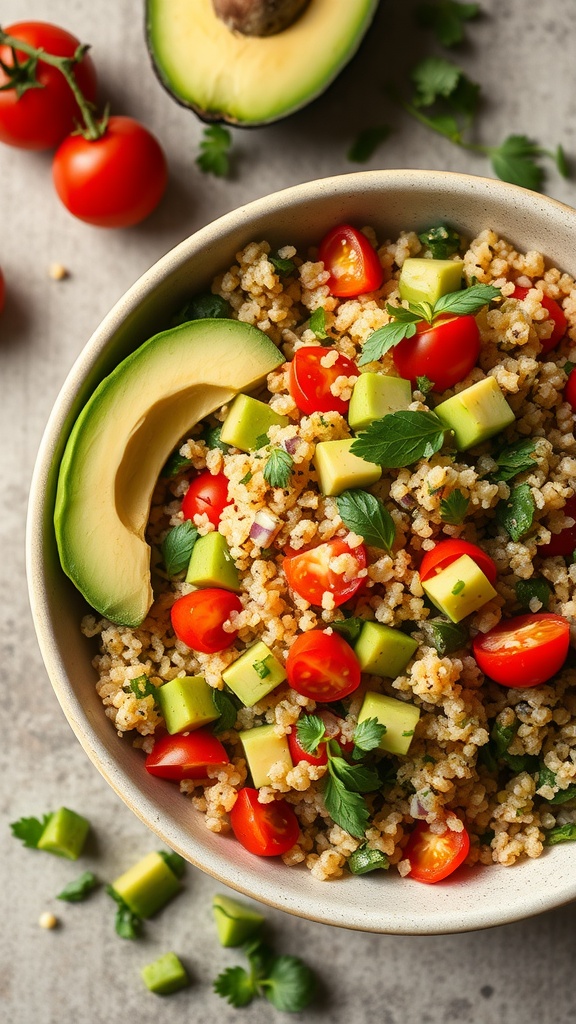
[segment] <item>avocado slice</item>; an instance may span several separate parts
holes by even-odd
[[[220,319],[195,320],[154,336],[125,359],[100,384],[80,414],[70,434],[60,467],[54,519],[61,566],[94,609],[115,623],[135,627],[144,621],[153,599],[150,577],[150,549],[144,538],[153,489],[166,460],[178,442],[194,424],[244,390],[250,390],[262,382],[267,374],[283,362],[283,355],[263,332],[243,322]]]
[[[378,0],[336,3],[332,0],[311,0],[290,25],[274,35],[258,36],[232,31],[216,14],[211,0],[146,0],[147,41],[154,68],[162,84],[179,103],[190,108],[206,121],[222,121],[241,126],[260,125],[273,122],[298,110],[323,92],[355,53],[376,12]]]

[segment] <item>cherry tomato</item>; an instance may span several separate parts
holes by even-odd
[[[494,587],[497,577],[497,570],[494,561],[479,546],[464,540],[451,539],[438,542],[435,548],[425,554],[420,567],[420,580],[424,581],[446,568],[462,555],[467,554],[478,566]]]
[[[210,522],[217,528],[224,508],[230,503],[228,499],[228,480],[223,473],[211,474],[207,469],[192,480],[183,500],[182,511],[185,519],[192,520],[195,515],[206,514]]]
[[[455,871],[466,860],[470,847],[470,838],[465,828],[458,832],[448,829],[442,834],[433,833],[426,822],[420,821],[411,833],[408,843],[404,850],[404,857],[411,862],[410,877],[419,882],[434,883],[444,879]]]
[[[550,337],[541,341],[543,355],[555,348],[561,339],[565,336],[567,329],[567,319],[561,307],[557,301],[544,294],[542,301],[542,306],[548,311],[549,317],[553,322],[553,329]],[[525,287],[516,286],[511,296],[516,299],[524,299],[528,293],[530,289]]]
[[[207,654],[217,653],[231,646],[237,637],[237,631],[231,632],[224,631],[223,626],[233,611],[240,611],[242,607],[239,597],[230,591],[212,587],[208,587],[182,596],[175,601],[171,609],[171,620],[176,637],[192,649]]]
[[[344,698],[357,689],[361,678],[360,664],[349,644],[337,633],[327,634],[321,630],[312,630],[298,636],[290,648],[286,664],[286,670],[290,686],[302,695],[319,702],[328,702]]]
[[[332,294],[339,297],[355,296],[376,290],[381,286],[383,279],[383,271],[376,253],[367,238],[360,232],[348,224],[344,224],[331,229],[323,238],[319,247],[319,257],[330,274],[328,286]]]
[[[205,779],[207,766],[222,765],[229,763],[229,758],[221,742],[206,728],[200,728],[192,732],[173,735],[166,735],[157,739],[151,752],[146,758],[145,763],[146,770],[152,775],[176,781],[187,779]]]
[[[63,141],[55,153],[53,163],[53,179],[59,197],[67,209],[77,218],[100,227],[127,227],[138,223],[150,214],[162,198],[167,182],[167,167],[164,154],[156,138],[140,123],[128,117],[110,117],[104,135],[93,142],[80,135],[71,135]]]
[[[333,395],[330,390],[331,385],[341,376],[357,378],[359,374],[357,367],[349,358],[339,352],[335,362],[329,368],[321,365],[322,358],[335,352],[333,349],[317,346],[310,346],[297,349],[289,369],[289,391],[299,409],[307,415],[316,412],[336,411],[344,415],[348,411],[349,401]]]
[[[266,804],[259,803],[257,789],[245,787],[240,791],[230,814],[230,823],[236,839],[251,853],[266,857],[282,855],[292,848],[298,840],[300,830],[297,817],[288,803],[282,799]]]
[[[544,557],[573,555],[572,554],[576,548],[576,494],[566,501],[563,511],[566,516],[575,519],[575,525],[565,528],[556,534],[552,534],[550,542],[544,545],[538,546],[537,553]]]
[[[415,385],[418,376],[425,376],[434,383],[433,392],[442,392],[463,380],[476,364],[481,346],[479,330],[474,316],[466,315],[438,321],[431,325],[424,323],[417,324],[415,336],[402,340],[393,350],[393,357],[396,368],[401,377],[408,379]]]
[[[479,633],[473,641],[474,656],[482,672],[501,685],[521,689],[539,685],[549,679],[562,667],[569,649],[570,629],[568,621],[560,615],[550,613],[521,614],[502,621],[485,634]]]
[[[41,88],[27,88],[18,99],[16,89],[0,89],[0,141],[21,148],[40,150],[56,147],[82,120],[79,108],[70,88],[60,70],[40,60],[37,65],[36,78]],[[38,21],[22,21],[5,28],[6,33],[56,56],[72,57],[80,43],[72,34],[52,24]],[[75,78],[85,98],[92,103],[96,96],[96,72],[90,57],[86,54],[74,70]],[[11,48],[0,45],[0,60],[9,67],[14,64]],[[5,86],[11,79],[0,66],[0,87]],[[22,64],[31,58],[21,51],[17,51],[18,62]]]
[[[343,554],[352,554],[362,570],[366,565],[366,552],[364,546],[360,545],[353,549],[343,540],[336,538],[312,548],[284,558],[283,567],[290,587],[311,604],[321,606],[323,593],[327,591],[332,594],[336,606],[343,604],[355,594],[363,584],[363,578],[346,579],[344,574],[337,574],[330,566],[331,560]]]
[[[299,761],[305,761],[313,765],[326,765],[328,760],[326,748],[326,744],[323,742],[318,745],[316,754],[309,753],[302,747],[298,738],[296,726],[292,726],[292,732],[288,734],[288,744],[292,760],[295,766]]]

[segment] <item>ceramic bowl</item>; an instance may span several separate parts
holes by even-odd
[[[206,288],[216,273],[229,266],[236,252],[251,240],[267,239],[272,245],[316,243],[331,226],[344,221],[374,225],[380,238],[394,238],[401,229],[419,229],[444,220],[470,236],[489,226],[524,250],[539,249],[557,266],[576,276],[576,211],[550,199],[498,181],[442,172],[394,170],[356,173],[306,183],[256,201],[215,221],[178,245],[143,275],[112,309],[86,345],[65,382],[54,407],[41,444],[31,488],[27,541],[28,574],[31,604],[43,658],[61,706],[86,753],[120,797],[163,842],[221,882],[264,903],[323,923],[376,932],[414,934],[455,932],[507,923],[555,907],[576,897],[575,845],[556,845],[535,861],[526,860],[510,868],[497,866],[459,871],[455,877],[432,887],[382,872],[325,883],[315,880],[306,868],[288,868],[278,859],[254,858],[235,839],[211,834],[179,788],[145,773],[141,755],[127,740],[120,742],[97,697],[91,647],[78,628],[85,604],[59,567],[52,522],[55,484],[60,457],[74,418],[98,382],[129,352],[167,323],[171,314],[191,292]]]

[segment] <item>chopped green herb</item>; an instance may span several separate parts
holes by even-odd
[[[527,580],[518,580],[515,586],[516,598],[521,606],[528,609],[532,600],[536,598],[544,609],[548,608],[550,597],[552,592],[549,583],[544,579],[540,577]]]
[[[348,790],[343,782],[329,770],[329,774],[325,776],[326,782],[324,790],[324,800],[326,809],[336,824],[357,838],[363,838],[369,821],[370,815],[365,800],[358,792]]]
[[[231,308],[228,302],[219,295],[208,292],[196,295],[186,302],[171,319],[171,326],[177,326],[190,321],[208,318],[230,318]]]
[[[431,253],[434,259],[448,259],[460,249],[460,237],[458,233],[447,225],[441,224],[427,229],[418,236],[420,241]]]
[[[425,376],[416,376],[416,382],[417,390],[425,396],[434,388],[434,382]]]
[[[282,258],[277,255],[269,255],[269,261],[280,276],[287,276],[296,270],[296,263],[291,259]]]
[[[349,161],[359,163],[367,162],[371,158],[378,148],[389,136],[391,132],[391,126],[384,124],[362,130],[358,135],[348,151],[347,157]]]
[[[186,520],[170,530],[162,543],[162,554],[167,575],[173,577],[184,571],[188,566],[194,545],[198,537],[198,531],[190,520]]]
[[[200,145],[200,153],[196,160],[198,167],[205,173],[210,173],[219,177],[226,177],[230,170],[229,152],[232,140],[230,130],[216,123],[205,127]]]
[[[25,847],[33,849],[37,848],[40,838],[52,816],[53,812],[45,814],[41,819],[33,817],[24,817],[15,822],[10,824],[11,831],[14,837],[21,840]]]
[[[213,427],[207,427],[202,437],[206,445],[209,450],[218,449],[225,454],[229,451],[230,446],[221,440],[221,426],[215,426]]]
[[[529,484],[521,484],[514,487],[508,500],[502,499],[496,507],[496,513],[495,517],[498,524],[506,530],[513,541],[517,542],[528,533],[532,525],[535,508],[535,504]]]
[[[571,841],[576,840],[576,823],[567,823],[563,825],[553,828],[545,832],[545,844],[550,846],[567,841]]]
[[[58,894],[56,898],[68,902],[80,902],[86,899],[100,884],[98,878],[90,871],[84,871],[78,878],[67,884],[63,890]]]
[[[331,624],[331,628],[341,635],[353,647],[359,637],[365,621],[362,617],[351,617],[343,620],[333,621]]]
[[[180,455],[179,451],[175,451],[169,458],[162,469],[160,475],[164,479],[171,479],[192,466],[192,460]]]
[[[405,737],[413,736],[415,730],[413,729],[411,730],[407,730],[402,732],[402,736]]]
[[[271,670],[266,664],[268,657],[264,659],[255,661],[252,666],[259,678],[263,679],[270,675]]]
[[[395,525],[391,515],[382,502],[372,494],[361,489],[353,489],[342,492],[336,499],[337,507],[344,524],[348,529],[362,537],[366,544],[390,551],[395,539]]]
[[[564,789],[559,789],[556,774],[543,763],[539,764],[539,773],[537,783],[537,790],[544,786],[548,786],[554,788],[556,792],[552,798],[546,799],[546,802],[553,805],[561,805],[576,798],[576,784],[573,784]]]
[[[462,316],[475,314],[494,299],[501,297],[501,290],[491,285],[481,284],[476,284],[467,288],[440,296],[433,307],[433,319],[440,315],[451,313]]]
[[[537,458],[534,457],[536,452],[537,444],[536,440],[526,439],[518,442],[501,450],[496,457],[498,468],[491,478],[497,481],[508,481],[520,473],[533,469],[537,466]]]
[[[356,760],[363,756],[365,753],[378,748],[383,736],[386,732],[386,726],[382,724],[375,718],[368,718],[358,723],[355,729],[353,737],[354,746],[353,757]]]
[[[129,689],[139,698],[143,698],[149,696],[156,698],[157,692],[157,688],[151,681],[147,675],[143,674],[129,681]]]
[[[276,956],[260,939],[245,944],[244,948],[250,964],[250,972],[239,966],[226,969],[214,982],[214,991],[236,1008],[248,1005],[255,997],[264,996],[278,1010],[286,1012],[301,1012],[311,1001],[315,991],[315,979],[310,969],[300,958],[286,955]]]
[[[304,715],[299,718],[296,727],[298,741],[304,750],[311,754],[315,754],[318,748],[319,744],[325,737],[325,725],[320,717],[313,715]]]
[[[432,412],[402,410],[373,421],[368,428],[357,436],[351,446],[351,451],[358,456],[386,468],[402,468],[411,465],[422,458],[428,459],[440,449],[444,443],[445,429],[439,418]]]
[[[457,596],[464,591],[465,587],[465,582],[459,579],[455,584],[451,591],[452,595]]]
[[[463,41],[464,35],[463,27],[465,22],[478,16],[480,9],[479,3],[461,3],[456,0],[438,0],[434,3],[428,2],[421,3],[416,9],[417,18],[422,27],[432,29],[441,45],[448,47],[456,46]]]
[[[129,940],[134,940],[138,938],[142,930],[142,919],[136,914],[132,912],[125,902],[114,889],[112,885],[108,885],[105,890],[115,901],[117,905],[115,917],[115,930],[119,937]]]
[[[568,376],[570,375],[576,366],[576,363],[568,360],[567,359],[562,368],[565,374]]]
[[[349,856],[347,864],[350,870],[353,874],[360,875],[365,874],[377,869],[388,869],[389,865],[389,861],[385,854],[378,850],[371,849],[364,845],[360,847]]]
[[[220,716],[218,720],[212,725],[212,731],[216,736],[234,727],[237,717],[237,709],[232,699],[220,690],[213,689],[212,694],[213,701]]]
[[[179,879],[183,877],[186,869],[186,861],[182,856],[173,851],[166,851],[162,850],[158,851],[159,855],[175,876]]]
[[[461,623],[455,623],[440,617],[423,621],[419,627],[428,643],[435,648],[441,656],[453,653],[465,646],[469,637],[467,628]]]
[[[292,456],[282,447],[277,447],[272,449],[264,467],[263,474],[265,481],[272,487],[277,487],[286,488],[292,472],[294,461]]]
[[[264,447],[266,447],[269,443],[268,433],[263,433],[256,438],[255,445],[255,450],[258,450]]]
[[[309,320],[309,327],[319,340],[325,340],[328,336],[326,329],[326,313],[324,307],[317,307],[312,313]]]
[[[469,508],[469,499],[465,497],[462,491],[456,489],[449,494],[447,498],[441,500],[440,505],[440,516],[443,522],[452,525],[460,525],[463,521]]]
[[[435,758],[427,754],[425,754],[422,758],[422,763],[425,764],[435,764],[437,763]]]
[[[241,485],[245,485],[251,481],[253,475],[251,471],[248,471],[245,475],[239,482]]]

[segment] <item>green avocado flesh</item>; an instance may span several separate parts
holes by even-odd
[[[126,359],[98,386],[79,416],[71,432],[60,467],[54,518],[56,537],[62,567],[92,607],[115,623],[134,627],[142,623],[153,600],[150,576],[150,549],[144,538],[153,490],[167,457],[194,424],[233,398],[240,391],[251,390],[265,380],[267,374],[283,362],[282,354],[265,334],[250,325],[233,320],[211,319],[192,321],[152,337]]]
[[[244,126],[273,122],[297,110],[322,93],[354,54],[376,11],[379,0],[311,0],[301,15],[284,31],[268,37],[247,36],[232,31],[215,15],[211,0],[147,0],[147,39],[152,61],[162,84],[179,101],[207,120],[220,120]]]

